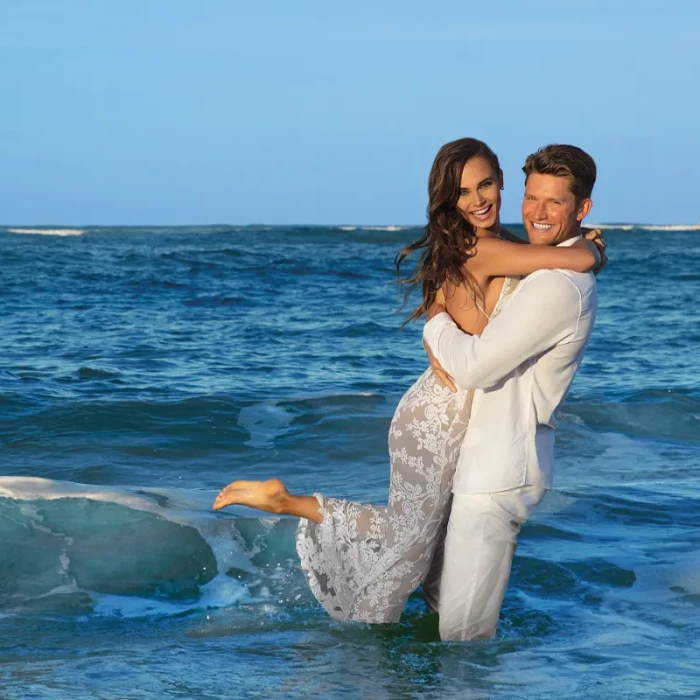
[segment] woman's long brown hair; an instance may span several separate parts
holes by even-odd
[[[425,313],[434,301],[438,288],[447,281],[455,285],[464,284],[475,299],[478,295],[478,286],[469,272],[464,268],[464,264],[474,253],[476,238],[475,229],[457,208],[462,172],[465,164],[474,157],[481,157],[492,165],[496,173],[501,172],[497,155],[483,142],[469,137],[445,144],[438,152],[431,169],[428,184],[427,223],[422,237],[399,252],[394,260],[399,284],[406,285],[405,304],[413,290],[420,285],[422,289],[422,302],[412,313],[405,323],[419,318]],[[406,278],[401,277],[401,265],[408,256],[419,249],[421,253],[413,273]]]

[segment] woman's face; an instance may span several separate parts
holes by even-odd
[[[466,162],[463,168],[460,185],[460,196],[457,203],[458,208],[466,219],[476,228],[490,228],[497,225],[501,203],[500,189],[502,185],[502,173],[496,171],[488,161],[480,157],[475,157]]]

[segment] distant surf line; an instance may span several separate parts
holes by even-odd
[[[67,236],[77,236],[82,235],[85,231],[82,229],[54,229],[32,228],[8,228],[7,231],[11,233],[25,234],[44,235]]]
[[[585,226],[590,229],[601,229],[605,230],[609,229],[629,231],[632,230],[661,231],[700,231],[700,223],[694,224],[663,225],[641,224],[609,224],[587,223],[586,221]]]
[[[667,224],[599,223],[586,223],[585,226],[590,229],[629,231],[637,230],[642,231],[658,231],[681,232],[700,231],[700,223],[692,224]],[[421,226],[397,225],[378,226],[372,225],[320,225],[307,227],[348,232],[363,231],[401,232],[421,228]],[[58,236],[80,236],[86,233],[86,229],[68,228],[10,227],[3,229],[9,233],[31,235]],[[95,230],[108,229],[115,231],[141,229],[154,233],[184,233],[188,231],[200,234],[202,229],[211,227],[204,226],[178,225],[163,227],[156,226],[148,227],[123,226],[105,227],[94,227]],[[233,231],[257,230],[261,227],[235,226],[221,228],[229,228]],[[298,228],[293,225],[275,225],[262,229],[269,231],[288,228]],[[521,227],[520,223],[511,223],[504,226]],[[208,229],[206,233],[213,233]]]

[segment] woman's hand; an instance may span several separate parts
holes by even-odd
[[[599,229],[586,229],[582,229],[583,238],[592,242],[597,247],[600,257],[600,263],[591,271],[596,275],[604,268],[608,261],[608,258],[605,252],[607,245],[605,241],[603,232]]]

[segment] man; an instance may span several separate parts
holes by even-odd
[[[475,389],[469,427],[461,451],[453,488],[453,500],[444,546],[444,564],[438,553],[424,587],[427,602],[440,612],[440,637],[445,640],[469,640],[494,636],[520,529],[552,486],[555,412],[564,398],[585,351],[598,307],[594,274],[560,270],[545,270],[533,273],[520,283],[507,305],[478,337],[462,333],[442,306],[436,303],[429,311],[423,337],[435,372],[447,374],[460,387]],[[531,244],[569,246],[581,237],[581,223],[592,207],[591,196],[596,177],[594,159],[576,146],[550,145],[529,156],[523,169],[527,177],[521,215]]]

